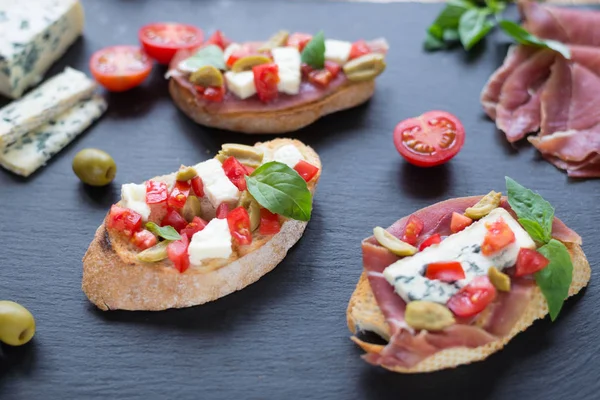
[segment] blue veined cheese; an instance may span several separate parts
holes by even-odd
[[[67,67],[63,72],[48,80],[22,98],[11,103],[0,109],[0,149],[16,141],[17,139],[71,108],[82,99],[90,97],[97,86],[95,82],[88,78],[83,72]]]
[[[202,264],[203,260],[217,258],[229,258],[232,253],[232,239],[227,220],[223,219],[213,218],[202,231],[195,233],[192,238],[188,248],[188,255],[191,264],[198,266]]]
[[[489,268],[493,266],[500,270],[515,265],[520,248],[536,249],[534,241],[513,217],[504,208],[496,208],[490,214],[461,231],[448,237],[439,244],[431,246],[413,256],[404,258],[387,267],[383,272],[384,276],[389,283],[394,286],[396,292],[407,302],[418,300],[426,300],[444,304],[456,293],[476,276],[487,275]],[[515,241],[498,253],[485,257],[481,252],[481,248],[487,229],[484,224],[499,220],[503,219],[515,234]],[[465,273],[465,279],[451,283],[428,279],[424,275],[428,264],[436,262],[445,262],[447,261],[459,261]]]
[[[0,151],[0,164],[5,168],[19,175],[28,176],[44,165],[48,160],[65,147],[84,131],[102,115],[107,107],[106,100],[98,95],[90,99],[83,100],[64,113],[42,126],[20,138],[15,142]]]
[[[79,0],[1,0],[0,8],[0,94],[13,98],[19,98],[27,88],[37,85],[52,64],[60,58],[83,31],[84,19],[83,8]]]

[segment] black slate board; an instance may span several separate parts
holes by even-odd
[[[493,40],[470,56],[460,51],[426,54],[421,49],[422,33],[441,5],[244,1],[86,1],[86,34],[50,72],[54,75],[67,64],[86,71],[89,54],[103,46],[136,42],[137,27],[154,20],[172,20],[197,24],[210,32],[218,27],[237,40],[264,38],[279,28],[312,32],[324,27],[328,35],[352,40],[385,35],[392,45],[387,72],[378,79],[377,94],[367,105],[326,118],[293,135],[315,147],[323,159],[324,172],[316,198],[313,218],[303,238],[278,268],[247,289],[205,306],[157,313],[98,312],[81,293],[81,259],[108,207],[118,199],[120,184],[140,181],[210,157],[226,141],[249,143],[270,137],[253,137],[207,129],[193,124],[172,105],[159,67],[141,88],[109,97],[110,109],[100,122],[27,181],[0,170],[0,241],[2,245],[0,298],[20,301],[36,315],[39,330],[33,342],[21,348],[6,349],[0,364],[0,399],[77,399],[132,398],[273,399],[294,398],[329,399],[565,399],[598,398],[600,363],[597,272],[585,292],[568,302],[556,324],[541,320],[487,362],[422,376],[402,376],[366,365],[359,357],[361,352],[350,342],[344,312],[361,270],[360,242],[376,224],[386,226],[417,209],[443,199],[503,189],[506,174],[537,190],[556,207],[558,215],[584,237],[584,248],[593,267],[597,267],[600,181],[573,181],[537,157],[529,146],[511,147],[482,114],[478,95],[490,73],[500,64],[507,47]],[[405,164],[392,146],[391,133],[398,120],[432,109],[445,109],[458,115],[467,129],[467,141],[461,153],[449,165],[427,170]],[[95,146],[109,151],[118,162],[118,177],[111,187],[93,190],[82,186],[71,172],[70,162],[77,150]]]

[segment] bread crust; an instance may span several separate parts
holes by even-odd
[[[218,299],[243,288],[255,282],[281,262],[289,250],[302,236],[307,222],[292,220],[284,220],[280,232],[270,237],[258,236],[242,256],[219,268],[208,271],[202,268],[192,267],[183,273],[179,273],[168,260],[157,263],[140,263],[135,258],[136,253],[122,237],[108,231],[103,223],[97,230],[94,238],[83,259],[83,270],[82,289],[90,301],[103,310],[144,310],[153,311],[194,306]],[[276,139],[269,142],[255,144],[271,150],[291,143],[300,150],[307,161],[319,168],[317,178],[308,185],[313,195],[322,170],[320,158],[313,149],[296,140],[284,139]],[[163,181],[175,174],[156,178]]]
[[[371,98],[375,89],[375,80],[345,84],[332,93],[316,101],[299,106],[281,110],[257,112],[219,113],[209,113],[204,106],[196,102],[196,95],[187,88],[183,86],[175,79],[170,79],[169,86],[169,91],[174,102],[185,114],[197,123],[206,126],[249,134],[279,134],[298,130],[314,122],[324,116],[339,111],[357,106],[365,102]]]

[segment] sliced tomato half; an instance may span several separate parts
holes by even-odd
[[[168,64],[172,59],[177,51],[181,49],[191,49],[200,46],[204,38],[204,34],[202,30],[191,25],[176,23],[154,23],[143,26],[138,33],[138,37],[146,54],[161,64]]]
[[[152,64],[149,58],[142,50],[134,46],[112,46],[99,50],[92,55],[89,66],[92,74],[97,81],[108,90],[114,92],[120,92],[128,90],[140,85],[146,79],[150,73],[152,68]]]

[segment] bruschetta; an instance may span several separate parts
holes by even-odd
[[[290,248],[300,239],[311,216],[312,198],[321,174],[321,162],[315,151],[297,140],[277,139],[254,145],[224,144],[216,157],[193,166],[183,166],[175,173],[150,179],[142,184],[126,184],[122,186],[121,200],[111,207],[83,259],[83,273],[82,288],[89,300],[102,310],[161,310],[199,305],[223,297],[256,281],[280,263]]]
[[[385,55],[389,46],[383,38],[368,42],[361,40],[353,43],[325,38],[322,32],[314,35],[281,31],[265,42],[233,43],[218,32],[199,49],[179,51],[172,60],[167,76],[170,80],[169,89],[175,104],[190,118],[201,125],[252,134],[277,134],[297,130],[314,122],[322,116],[362,104],[374,94],[375,79],[385,68]]]
[[[367,353],[362,357],[368,362],[399,373],[418,373],[436,371],[482,360],[504,347],[513,337],[549,314],[552,320],[556,319],[566,298],[576,294],[589,282],[591,270],[582,249],[580,236],[554,216],[554,208],[540,196],[507,177],[507,198],[493,191],[487,195],[450,199],[420,210],[398,221],[388,228],[374,228],[374,235],[362,241],[363,272],[347,307],[347,322],[355,343]],[[361,332],[373,332],[388,342],[384,345],[372,343],[358,337]]]

